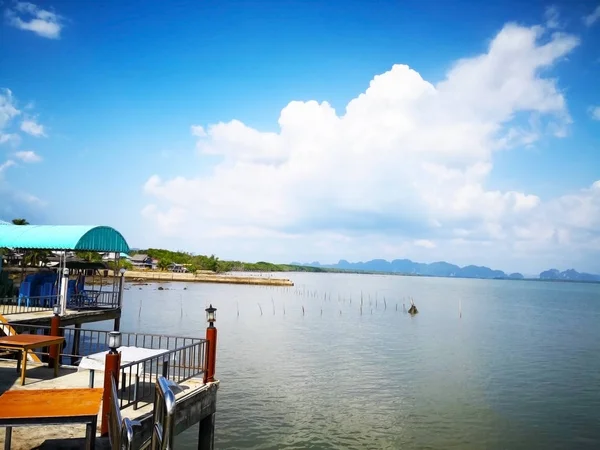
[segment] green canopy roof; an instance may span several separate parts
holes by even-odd
[[[129,247],[122,235],[113,228],[105,226],[65,226],[43,225],[16,225],[4,224],[7,226],[0,226],[0,248],[33,249],[83,251],[112,252],[129,253]]]

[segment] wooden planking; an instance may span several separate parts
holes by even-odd
[[[77,389],[11,390],[0,396],[0,419],[25,419],[93,416],[99,413],[103,390],[102,388],[82,388]]]

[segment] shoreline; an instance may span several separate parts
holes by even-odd
[[[185,273],[163,272],[137,271],[131,271],[127,270],[124,275],[127,282],[161,281],[164,282],[190,282],[209,283],[232,284],[250,285],[271,286],[294,286],[294,284],[290,279],[254,276],[222,275],[218,274],[196,273],[198,274]],[[112,275],[112,271],[108,272]]]

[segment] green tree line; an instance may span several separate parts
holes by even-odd
[[[285,264],[276,264],[262,261],[254,263],[235,261],[222,260],[214,255],[198,255],[181,251],[173,251],[162,249],[149,248],[145,250],[138,250],[136,254],[146,254],[152,258],[159,260],[159,269],[164,270],[172,263],[186,265],[187,270],[191,272],[195,272],[199,270],[218,272],[242,271],[279,272],[301,271],[310,272],[325,272],[329,271],[328,269]]]

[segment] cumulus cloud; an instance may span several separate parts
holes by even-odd
[[[29,2],[21,2],[17,1],[9,8],[5,12],[5,16],[9,24],[19,29],[24,30],[31,31],[42,37],[52,39],[59,39],[61,30],[63,26],[63,18],[59,15],[53,12],[41,8]]]
[[[592,119],[600,121],[600,106],[593,106],[589,108],[589,112]]]
[[[39,162],[43,159],[40,156],[33,151],[20,151],[16,153],[15,152],[15,157],[25,163],[34,163]]]
[[[144,210],[145,218],[153,220],[160,233],[183,237],[187,246],[220,246],[209,251],[232,252],[234,257],[249,256],[294,259],[350,257],[398,257],[422,249],[450,259],[457,247],[491,245],[495,242],[511,242],[518,228],[528,229],[529,218],[543,215],[544,206],[538,196],[530,193],[494,190],[486,187],[496,152],[534,144],[543,135],[563,137],[571,121],[563,93],[548,71],[579,44],[577,37],[564,33],[550,33],[542,26],[526,27],[508,23],[493,39],[485,53],[457,61],[439,84],[432,84],[411,68],[400,63],[372,79],[367,89],[338,112],[328,102],[290,102],[280,113],[277,132],[261,132],[238,120],[192,127],[199,153],[222,158],[209,175],[166,179],[154,174],[143,187],[153,204]],[[507,246],[497,243],[499,252]]]
[[[591,13],[583,18],[584,24],[589,27],[593,25],[599,20],[600,20],[600,5],[598,5]]]
[[[35,119],[25,119],[21,124],[20,129],[24,132],[32,136],[37,137],[46,137],[44,126],[37,123]]]

